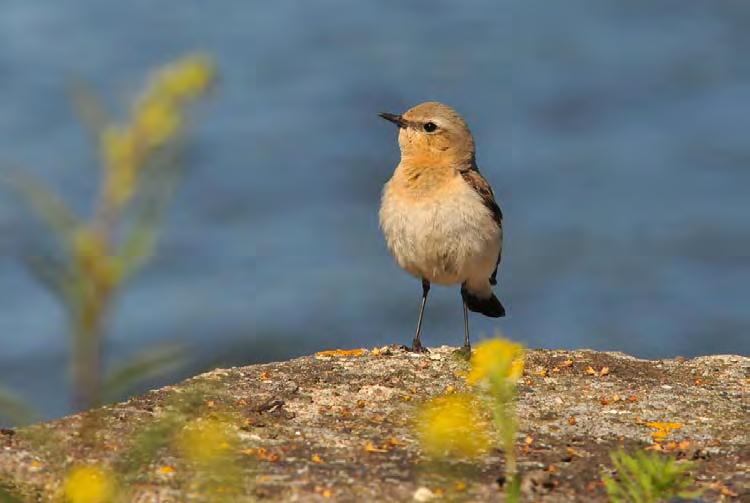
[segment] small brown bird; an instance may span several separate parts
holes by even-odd
[[[464,351],[470,351],[468,309],[492,317],[505,316],[505,309],[493,292],[501,256],[503,235],[502,214],[490,186],[480,173],[476,165],[474,139],[464,119],[452,107],[436,102],[426,102],[416,106],[401,115],[382,113],[378,115],[398,126],[401,159],[392,177],[384,187],[379,215],[380,223],[387,245],[400,267],[422,281],[422,299],[412,351],[425,352],[420,340],[423,315],[431,283],[446,285],[460,284],[464,311]]]

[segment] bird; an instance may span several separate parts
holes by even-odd
[[[431,284],[460,285],[464,318],[464,344],[460,351],[471,354],[468,310],[490,317],[505,317],[505,308],[493,292],[502,255],[503,235],[503,215],[491,187],[477,167],[473,136],[465,120],[451,106],[432,101],[418,104],[402,114],[378,113],[380,117],[397,125],[401,158],[392,176],[384,185],[379,212],[379,223],[388,248],[399,266],[422,282],[422,296],[415,336],[410,349],[415,352],[427,352],[420,340],[424,313]]]

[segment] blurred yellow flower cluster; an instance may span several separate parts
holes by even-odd
[[[228,422],[216,419],[207,419],[199,418],[186,424],[181,431],[176,440],[178,450],[187,460],[201,464],[209,464],[219,461],[230,453],[235,451],[237,440],[235,435]]]
[[[479,409],[479,405],[473,396],[466,394],[457,394],[438,397],[431,401],[421,409],[418,421],[419,437],[426,452],[430,455],[435,457],[455,455],[469,457],[476,457],[484,454],[490,449],[490,439],[487,433],[487,424],[482,419]]]
[[[195,468],[193,479],[191,483],[193,488],[201,494],[201,501],[212,502],[236,501],[232,499],[244,493],[243,475],[238,459],[241,452],[239,448],[240,439],[233,425],[238,421],[230,416],[219,415],[208,417],[199,417],[188,422],[178,431],[173,441],[173,445],[183,460]]]
[[[474,397],[468,394],[454,394],[436,398],[428,403],[421,409],[418,419],[419,436],[426,452],[435,457],[453,455],[458,455],[468,457],[476,457],[485,454],[491,445],[486,429],[486,424],[482,424],[478,411],[478,405]]]
[[[64,492],[66,500],[71,503],[106,503],[111,502],[115,495],[115,480],[112,474],[107,470],[91,465],[84,465],[75,468],[68,474],[64,486]]]
[[[515,383],[523,373],[524,366],[522,345],[505,339],[491,339],[479,343],[471,357],[471,370],[467,378],[468,383],[474,385],[486,380],[491,382],[503,379],[508,379]]]
[[[449,394],[435,398],[423,406],[418,416],[417,423],[418,434],[425,452],[434,457],[453,455],[476,457],[485,454],[491,446],[492,429],[485,417],[493,416],[496,430],[500,430],[501,438],[512,438],[516,429],[513,405],[517,380],[523,374],[523,346],[500,337],[479,343],[471,358],[471,368],[466,381],[473,386],[470,394]],[[513,447],[504,444],[506,451]]]
[[[131,199],[136,189],[138,172],[146,166],[155,149],[164,145],[179,134],[184,123],[184,106],[205,94],[215,78],[215,69],[212,60],[204,55],[196,54],[187,56],[170,64],[156,72],[151,78],[147,89],[136,101],[131,112],[129,121],[123,125],[109,125],[100,135],[100,148],[106,169],[105,180],[105,197],[113,207],[120,207]]]
[[[179,350],[149,352],[118,363],[117,367],[107,372],[103,352],[108,320],[114,306],[118,290],[153,256],[164,211],[179,173],[176,167],[181,138],[187,125],[188,106],[206,94],[216,78],[216,70],[211,57],[192,53],[152,72],[143,92],[134,101],[123,120],[111,120],[101,101],[84,85],[74,86],[74,102],[83,121],[93,134],[103,167],[92,215],[83,217],[52,189],[25,174],[11,175],[8,180],[51,235],[54,247],[30,254],[24,261],[36,278],[55,295],[65,308],[69,321],[71,340],[70,363],[75,409],[87,409],[112,399],[146,377],[150,378],[179,364],[182,355]],[[81,487],[90,485],[92,491],[107,487],[99,471],[83,467],[80,472],[72,472],[69,490],[77,501],[88,501]],[[146,180],[144,173],[156,175]],[[92,481],[89,485],[83,483],[88,477]]]
[[[104,166],[102,184],[95,213],[89,221],[78,222],[69,240],[73,271],[70,283],[75,294],[76,327],[83,336],[79,339],[84,344],[94,344],[100,332],[112,295],[123,279],[137,269],[138,262],[132,258],[147,257],[150,243],[145,227],[131,226],[129,235],[124,236],[118,228],[139,187],[139,176],[147,167],[160,168],[164,160],[156,156],[160,148],[177,139],[182,131],[185,121],[186,106],[206,93],[215,78],[214,64],[207,56],[196,54],[187,56],[169,64],[154,72],[145,89],[135,101],[127,120],[122,123],[99,125],[98,134],[99,148]],[[98,369],[85,362],[78,362],[76,382],[77,389],[91,389],[82,393],[87,406],[93,405],[98,399],[96,387]],[[133,247],[125,249],[124,242],[140,246],[139,253],[133,253]]]

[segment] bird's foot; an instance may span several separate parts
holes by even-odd
[[[422,345],[420,340],[416,338],[413,341],[412,347],[408,349],[410,350],[409,351],[417,353],[427,353],[429,352],[427,348],[423,346]]]
[[[469,345],[464,345],[464,346],[456,350],[452,353],[456,356],[466,360],[470,360],[471,356],[471,346]]]

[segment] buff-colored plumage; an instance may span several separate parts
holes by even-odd
[[[464,121],[453,109],[439,103],[429,102],[415,107],[402,115],[405,120],[419,124],[433,122],[439,127],[435,134],[427,134],[418,127],[400,128],[399,141],[402,152],[402,159],[383,192],[380,221],[388,246],[400,266],[413,275],[434,283],[447,285],[466,282],[470,290],[485,297],[490,294],[490,278],[495,268],[502,244],[502,229],[480,194],[466,179],[462,172],[473,171],[472,175],[489,189],[489,185],[472,167],[474,156],[474,141]]]
[[[385,119],[398,123],[401,160],[383,191],[380,212],[380,223],[388,247],[399,265],[409,273],[425,282],[445,285],[460,284],[471,309],[493,316],[502,316],[498,310],[503,308],[493,296],[491,286],[502,248],[502,217],[489,185],[476,168],[473,138],[465,122],[451,107],[435,102],[428,102],[416,106],[402,115],[382,114]],[[494,315],[472,306],[490,299],[498,303]]]

